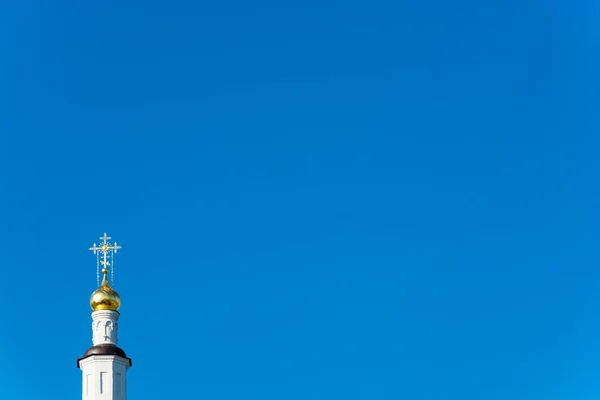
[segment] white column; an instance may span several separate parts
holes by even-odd
[[[92,311],[92,318],[93,344],[94,346],[102,344],[111,344],[116,345],[118,341],[117,330],[118,332],[118,323],[119,313],[116,311],[106,310]]]

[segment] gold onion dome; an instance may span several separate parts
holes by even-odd
[[[103,270],[104,277],[100,286],[91,296],[90,301],[90,305],[93,311],[104,310],[108,310],[117,311],[120,306],[120,297],[118,293],[111,287],[108,281],[107,276],[108,270],[104,269]]]

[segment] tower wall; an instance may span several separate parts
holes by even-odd
[[[119,312],[110,310],[101,310],[92,312],[92,328],[93,336],[92,340],[94,346],[104,344],[111,344],[116,345],[118,341],[118,324]]]
[[[82,376],[83,380],[82,385],[82,400],[127,400],[126,373],[130,365],[130,360],[118,356],[106,355],[99,355],[97,356],[91,356],[81,360],[79,364],[82,371]]]

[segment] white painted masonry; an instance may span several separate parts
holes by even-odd
[[[93,344],[94,346],[102,344],[111,344],[116,345],[118,341],[117,333],[118,329],[118,323],[119,313],[116,311],[106,310],[92,311],[92,320]]]
[[[126,373],[129,366],[129,360],[117,356],[105,355],[94,355],[86,358],[80,361],[80,367],[82,371],[83,383],[82,400],[126,400]]]
[[[79,361],[79,367],[82,372],[82,400],[127,400],[127,386],[126,373],[130,365],[130,360],[125,358],[114,355],[92,355]],[[116,311],[102,310],[92,312],[92,330],[93,336],[92,340],[94,346],[103,345],[117,345],[118,337],[117,333],[119,313]]]

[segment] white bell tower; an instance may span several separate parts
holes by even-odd
[[[118,310],[120,306],[120,296],[110,285],[108,281],[108,268],[112,262],[114,268],[114,255],[120,247],[107,241],[111,238],[105,233],[100,246],[93,245],[91,249],[97,256],[97,267],[103,265],[102,273],[103,279],[99,287],[92,295],[90,299],[90,304],[92,308],[92,336],[93,346],[86,351],[82,358],[77,359],[78,368],[82,370],[82,400],[127,400],[127,382],[126,375],[128,368],[132,366],[131,359],[127,357],[124,351],[117,346],[118,338],[118,321],[120,314]]]

